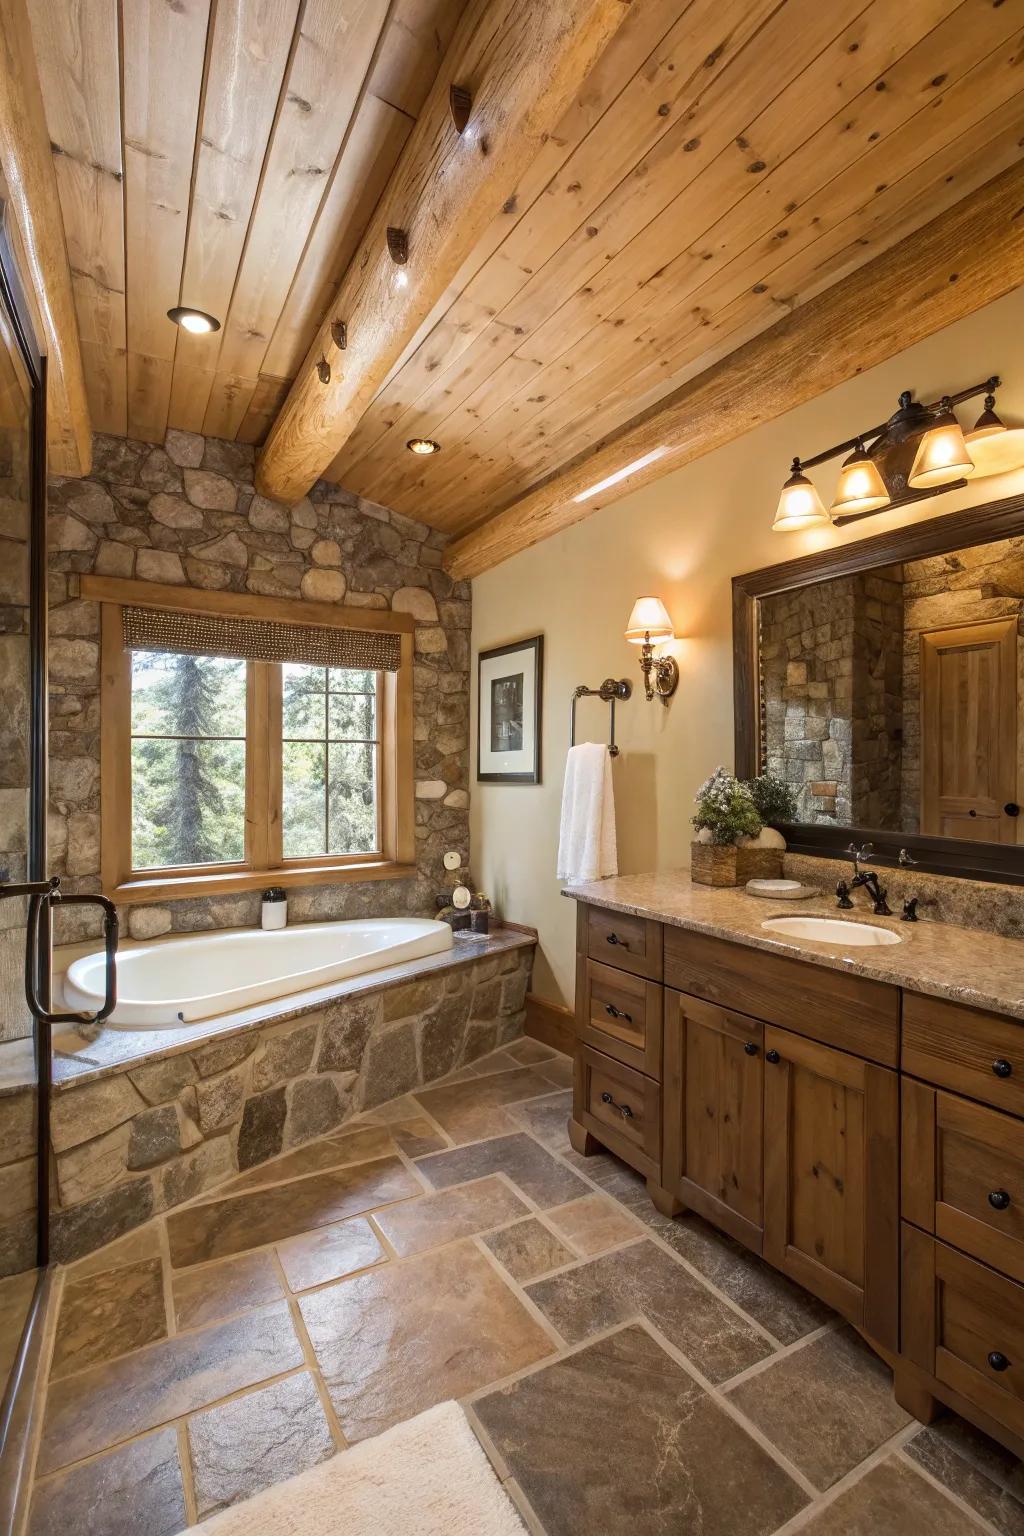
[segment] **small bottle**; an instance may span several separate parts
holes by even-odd
[[[261,914],[262,928],[267,931],[284,929],[287,922],[287,900],[285,890],[280,887],[271,887],[263,891]]]

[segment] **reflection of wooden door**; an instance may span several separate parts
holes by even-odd
[[[933,631],[921,635],[921,833],[1000,843],[1016,843],[1018,819],[1011,808],[1017,800],[1017,618],[1006,618]]]

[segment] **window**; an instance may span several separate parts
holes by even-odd
[[[123,902],[223,893],[271,883],[292,884],[410,874],[414,848],[412,736],[412,625],[406,615],[344,614],[332,606],[213,594],[89,576],[82,578],[82,595],[103,601],[102,798],[103,889]],[[381,660],[379,666],[323,665],[287,657],[304,649],[320,656]],[[283,655],[281,660],[215,653],[221,648]],[[228,607],[222,621],[213,604]]]

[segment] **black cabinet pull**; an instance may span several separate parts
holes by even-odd
[[[1005,1079],[1010,1077],[1013,1071],[1012,1064],[1004,1058],[997,1058],[992,1063],[992,1071],[997,1077]]]
[[[759,1047],[754,1041],[747,1041],[744,1045],[743,1049],[746,1054],[752,1057],[758,1054]]]
[[[617,933],[611,931],[606,937],[606,942],[610,945],[623,947],[629,949],[629,943],[620,937]]]
[[[769,1049],[765,1054],[765,1060],[771,1064],[775,1064],[779,1063],[781,1059],[780,1054],[776,1049]]]
[[[629,1105],[624,1103],[622,1104],[617,1103],[610,1092],[604,1091],[601,1096],[603,1103],[617,1110],[624,1119],[629,1119],[633,1118],[633,1112]]]
[[[1011,1198],[1008,1192],[1002,1189],[997,1189],[989,1193],[988,1198],[988,1202],[993,1209],[1000,1211],[1006,1210],[1011,1205]]]
[[[633,1023],[632,1015],[627,1012],[618,1009],[615,1005],[609,1003],[605,1005],[605,1012],[613,1019],[620,1019],[628,1023]]]
[[[1017,817],[1020,813],[1020,806],[1015,802],[1010,801],[1004,805],[1004,810],[1005,814],[1011,817]]]
[[[988,1364],[993,1371],[1002,1372],[1008,1369],[1010,1363],[1007,1357],[1001,1351],[993,1351],[988,1354]]]

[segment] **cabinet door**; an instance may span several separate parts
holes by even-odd
[[[665,991],[665,1121],[663,1174],[666,1185],[684,1205],[697,1211],[760,1254],[762,1243],[762,1095],[763,1089],[762,1024],[721,1007],[674,991]]]
[[[875,1341],[894,1351],[898,1343],[898,1078],[893,1071],[768,1025],[764,1032],[765,1258],[859,1326]]]

